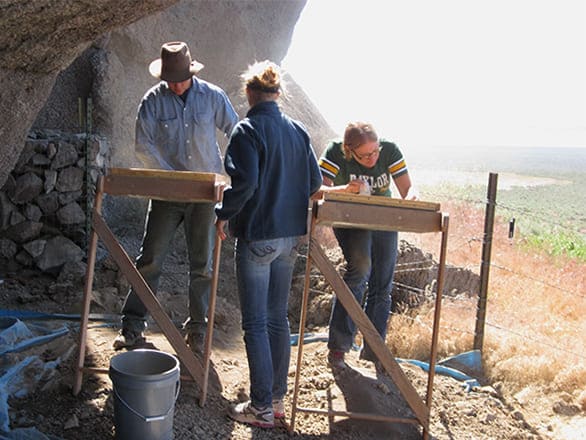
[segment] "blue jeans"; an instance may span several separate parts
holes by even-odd
[[[287,379],[290,357],[290,333],[288,317],[288,301],[294,265],[297,255],[298,236],[256,241],[237,240],[235,254],[236,271],[244,337],[248,361],[250,378],[250,395],[253,406],[261,408],[272,404],[272,399],[279,399],[285,396],[287,388]]]
[[[346,271],[343,278],[356,299],[362,305],[364,294],[368,289],[365,305],[365,312],[380,335],[384,340],[386,334],[388,317],[391,309],[391,301],[392,283],[398,251],[398,233],[394,231],[375,231],[356,229],[334,228],[334,233],[343,252],[346,262]],[[356,326],[336,297],[334,301],[329,327],[328,349],[333,350],[348,352],[352,346],[356,330]],[[365,344],[361,357],[368,360],[376,359],[370,348]]]
[[[212,255],[215,233],[214,222],[215,216],[213,203],[185,203],[151,200],[145,223],[145,230],[141,250],[136,262],[137,268],[155,294],[157,291],[164,261],[176,231],[183,222],[190,264],[189,281],[189,316],[185,326],[189,332],[204,334],[206,330],[211,278]],[[146,326],[147,309],[134,291],[130,289],[122,310],[123,327],[135,331],[142,331]]]

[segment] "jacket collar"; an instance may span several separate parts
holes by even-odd
[[[265,113],[279,113],[279,109],[278,105],[276,101],[264,101],[257,104],[253,107],[249,109],[246,116],[251,116],[256,114]]]

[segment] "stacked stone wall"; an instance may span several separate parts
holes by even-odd
[[[99,135],[70,133],[52,130],[36,130],[30,133],[15,167],[0,191],[0,266],[3,272],[13,272],[25,268],[34,268],[49,273],[57,274],[69,263],[79,263],[85,258],[90,213],[98,175],[103,174],[108,164],[110,154],[107,141]]]

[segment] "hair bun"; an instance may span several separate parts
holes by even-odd
[[[278,93],[281,87],[281,72],[279,66],[269,60],[265,60],[260,62],[256,62],[248,68],[248,70],[242,76],[246,87],[255,90],[261,91],[267,93]]]

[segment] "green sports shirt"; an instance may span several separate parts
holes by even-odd
[[[319,160],[319,165],[323,176],[328,178],[333,181],[334,186],[344,185],[355,179],[363,180],[368,182],[370,186],[372,195],[391,197],[391,178],[394,179],[408,172],[404,158],[400,150],[394,143],[381,139],[379,143],[381,148],[378,160],[373,168],[367,168],[363,166],[353,157],[349,160],[345,159],[341,141],[333,141],[329,144]]]

